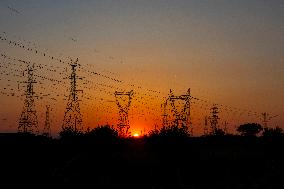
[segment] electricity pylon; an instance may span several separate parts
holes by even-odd
[[[207,116],[205,116],[204,121],[204,135],[207,136],[208,134],[208,120]]]
[[[128,118],[128,114],[133,96],[133,90],[129,91],[131,92],[121,92],[115,91],[116,104],[117,104],[119,111],[119,118],[117,128],[118,126],[118,132],[120,137],[128,137],[130,134],[129,130],[130,128],[129,120]]]
[[[46,105],[46,112],[45,123],[43,131],[43,136],[50,137],[51,137],[51,133],[50,120],[50,115],[49,117],[50,110],[50,106],[48,105]]]
[[[33,67],[35,66],[28,66],[27,73],[28,78],[26,82],[23,83],[27,83],[27,87],[25,92],[25,96],[24,105],[19,121],[18,132],[21,133],[27,133],[38,134],[38,124],[37,115],[35,107],[35,103],[34,99],[35,95],[34,88],[33,84],[38,83],[34,80],[33,73]]]
[[[161,126],[165,127],[168,127],[169,125],[169,117],[167,109],[168,105],[168,98],[167,98],[164,103],[161,104],[162,112],[163,110],[162,119],[162,123],[163,125]]]
[[[209,118],[210,120],[211,130],[211,134],[216,134],[216,133],[218,129],[218,120],[220,119],[218,115],[219,114],[219,110],[217,106],[217,104],[213,104],[212,108],[211,109],[211,117]]]
[[[65,113],[62,127],[63,131],[66,130],[68,130],[74,132],[83,132],[82,116],[80,112],[79,100],[78,96],[78,92],[82,92],[82,90],[77,90],[77,79],[83,79],[78,77],[76,74],[76,68],[78,65],[78,57],[75,63],[71,62],[71,66],[72,72],[70,78],[69,76],[70,82],[70,92],[67,104]]]
[[[271,116],[269,113],[263,112],[265,113],[261,113],[262,117],[263,126],[264,128],[268,128],[268,122],[273,118],[278,116],[279,115],[275,115]]]
[[[172,90],[170,90],[170,93],[164,104],[162,104],[163,109],[163,123],[165,127],[172,126],[176,126],[181,128],[185,128],[191,135],[193,131],[193,130],[191,122],[190,103],[191,99],[190,88],[189,88],[186,94],[177,96],[174,95]],[[168,120],[171,119],[172,117],[172,120]]]

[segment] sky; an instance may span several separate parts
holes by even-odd
[[[55,78],[64,82],[59,84],[43,78],[36,78],[38,82],[35,86],[35,92],[53,95],[54,100],[50,98],[38,98],[35,102],[41,131],[43,127],[45,116],[45,105],[51,105],[52,131],[54,137],[60,131],[69,93],[70,84],[66,77],[71,74],[69,66],[42,55],[44,53],[65,61],[78,58],[82,68],[78,68],[78,75],[83,77],[77,84],[84,90],[80,103],[85,127],[93,128],[99,124],[117,124],[118,116],[118,108],[115,103],[114,90],[127,91],[134,90],[135,94],[131,102],[129,117],[132,132],[148,131],[161,124],[161,107],[171,88],[176,96],[185,94],[190,87],[191,95],[202,100],[193,102],[191,118],[194,130],[197,135],[202,133],[204,116],[210,116],[210,108],[213,103],[218,104],[220,109],[220,125],[224,125],[227,121],[232,133],[236,126],[245,122],[261,122],[261,113],[266,112],[273,117],[268,125],[284,127],[284,23],[284,0],[174,0],[110,0],[78,1],[74,0],[44,1],[28,0],[24,1],[8,0],[0,0],[0,36],[24,45],[26,48],[20,48],[0,40],[0,52],[15,59],[27,60],[46,67],[34,71],[39,75],[49,78]],[[16,77],[17,72],[21,74],[26,69],[17,61],[9,61],[1,57],[1,64],[10,65],[0,67],[1,72],[0,89],[1,93],[0,104],[0,132],[17,132],[18,121],[23,107],[25,77]],[[124,82],[117,82],[85,71],[94,71]],[[41,52],[36,54],[27,47]],[[16,95],[12,96],[10,91],[15,91]],[[56,67],[57,72],[49,71]],[[160,92],[149,92],[152,90]]]

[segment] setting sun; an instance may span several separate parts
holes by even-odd
[[[133,137],[138,138],[140,135],[138,133],[134,133],[133,136]]]

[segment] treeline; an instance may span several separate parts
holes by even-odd
[[[283,129],[279,127],[267,128],[269,127],[263,127],[257,123],[248,123],[240,125],[237,129],[237,134],[228,134],[223,130],[218,128],[214,129],[206,135],[200,137],[225,136],[232,136],[255,137],[283,137],[284,135]],[[91,139],[93,138],[105,140],[112,140],[120,138],[117,130],[113,126],[107,125],[99,126],[93,129],[87,129],[87,131],[83,132],[76,131],[71,129],[67,129],[63,130],[59,133],[60,139],[83,138],[87,138]],[[187,127],[183,126],[182,127],[175,125],[165,127],[165,125],[159,129],[155,129],[150,131],[147,135],[140,137],[145,138],[187,138],[192,136]],[[131,136],[128,137],[131,138]]]

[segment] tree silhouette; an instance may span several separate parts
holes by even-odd
[[[93,138],[93,137],[96,138],[104,139],[117,138],[118,136],[118,132],[110,126],[108,125],[104,125],[106,126],[99,126],[89,131],[84,135],[86,135]]]
[[[211,135],[216,136],[224,136],[226,134],[224,130],[219,128],[215,128],[217,129],[214,129],[212,133],[211,134]]]
[[[71,138],[81,136],[83,133],[77,130],[75,130],[71,128],[66,128],[62,130],[62,132],[61,130],[59,134],[61,138]]]
[[[238,132],[241,133],[242,136],[256,136],[261,130],[262,132],[262,126],[260,124],[256,123],[245,123],[247,124],[240,125],[237,129]]]
[[[262,136],[267,137],[273,137],[284,136],[283,129],[279,127],[274,127],[276,128],[264,128],[262,135]]]
[[[160,130],[156,129],[149,131],[148,134],[149,137],[155,137],[159,136],[160,132]]]
[[[149,137],[171,137],[178,138],[189,137],[190,135],[189,131],[188,131],[187,127],[179,127],[176,125],[172,125],[174,126],[165,127],[165,126],[160,129],[161,130],[156,130],[149,132]]]

